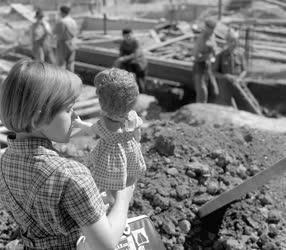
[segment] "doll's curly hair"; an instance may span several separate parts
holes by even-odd
[[[94,84],[96,88],[96,93],[99,99],[99,102],[102,110],[108,117],[113,118],[123,118],[134,106],[136,102],[137,97],[139,94],[138,86],[135,79],[134,74],[128,72],[124,70],[116,68],[110,68],[112,69],[107,69],[97,74],[94,80]]]

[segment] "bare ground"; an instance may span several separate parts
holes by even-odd
[[[220,124],[215,121],[206,123],[201,117],[196,121],[194,117],[189,121],[185,110],[185,119],[180,112],[166,115],[172,120],[151,121],[149,127],[143,130],[142,147],[147,166],[147,171],[145,177],[139,180],[132,204],[130,208],[130,216],[145,214],[150,216],[167,249],[282,249],[286,249],[285,224],[285,178],[281,177],[264,186],[259,191],[255,190],[236,202],[202,220],[198,218],[196,212],[201,205],[223,192],[230,189],[261,170],[266,168],[283,157],[286,148],[285,139],[283,135],[225,124]],[[91,138],[82,137],[73,139],[68,145],[55,145],[66,156],[82,161],[95,144]],[[4,246],[17,226],[3,209],[0,230],[0,241]]]

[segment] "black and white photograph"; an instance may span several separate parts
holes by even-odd
[[[286,250],[286,4],[286,0],[8,0],[0,0],[0,250]]]

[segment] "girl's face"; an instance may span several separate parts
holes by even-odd
[[[48,125],[43,125],[45,126],[41,127],[40,132],[46,137],[52,141],[61,143],[65,143],[69,141],[72,130],[72,124],[76,116],[72,108],[73,104],[72,103],[67,109],[60,111]]]

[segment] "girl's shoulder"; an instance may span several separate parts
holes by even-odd
[[[45,164],[44,168],[51,169],[51,173],[52,172],[57,175],[67,178],[81,174],[85,174],[89,172],[88,168],[83,164],[75,160],[66,158],[67,157],[59,155],[57,156],[51,156],[45,159]]]

